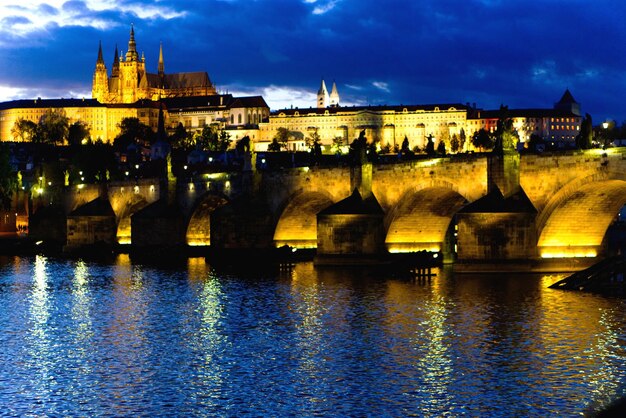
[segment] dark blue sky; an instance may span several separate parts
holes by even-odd
[[[2,0],[0,7],[0,100],[40,97],[89,97],[99,40],[110,72],[116,42],[122,53],[127,49],[130,24],[134,23],[138,50],[145,53],[148,70],[156,73],[159,43],[163,41],[166,72],[207,71],[220,90],[240,94],[262,94],[273,109],[292,105],[311,107],[322,76],[330,86],[335,79],[344,104],[412,104],[472,102],[483,108],[496,108],[502,103],[512,108],[551,107],[567,87],[597,124],[606,118],[626,121],[626,3],[622,0],[589,1],[577,0],[232,0],[76,0],[72,1]]]

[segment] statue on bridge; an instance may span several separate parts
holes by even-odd
[[[497,124],[495,145],[494,146],[494,152],[501,153],[508,151],[516,151],[519,140],[519,136],[516,129],[514,128],[512,119],[508,117],[508,106],[501,105],[500,110],[500,115]]]
[[[350,146],[351,163],[354,165],[361,165],[367,163],[367,157],[366,153],[367,149],[367,139],[365,136],[365,130],[362,130],[359,135],[359,137],[354,140]]]

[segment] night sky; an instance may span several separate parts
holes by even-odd
[[[148,71],[156,73],[160,41],[164,44],[165,72],[206,71],[220,91],[241,95],[262,94],[272,109],[313,106],[322,76],[330,88],[335,79],[344,105],[389,104],[476,103],[480,108],[493,109],[504,103],[511,108],[552,107],[567,87],[597,123],[609,118],[621,122],[626,120],[626,1],[550,0],[269,0],[97,0],[71,1],[1,0],[0,5],[0,99],[78,97],[91,97],[91,83],[100,40],[107,68],[110,72],[116,43],[123,54],[127,48],[130,26],[134,24],[138,51],[145,53]]]

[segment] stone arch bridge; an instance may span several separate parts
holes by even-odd
[[[115,213],[117,241],[131,244],[130,216],[167,195],[168,186],[183,219],[185,234],[183,240],[189,245],[212,245],[218,248],[266,248],[287,245],[299,248],[315,248],[317,244],[317,213],[346,198],[363,182],[367,183],[382,208],[386,250],[390,252],[443,251],[448,236],[456,235],[459,257],[468,259],[540,257],[587,257],[601,254],[606,247],[606,230],[626,202],[626,149],[616,148],[605,150],[574,151],[539,155],[518,155],[496,156],[475,154],[375,165],[369,173],[357,173],[350,167],[305,167],[281,170],[237,173],[217,173],[178,180],[175,187],[153,179],[109,184],[106,193]],[[77,186],[64,192],[64,210],[68,214],[102,194],[102,190],[96,186]],[[528,204],[524,210],[525,221],[503,221],[503,213],[516,213],[515,202],[520,196]],[[493,253],[494,244],[504,248],[518,246],[524,249]],[[454,231],[455,221],[463,218],[470,227]],[[506,224],[498,240],[489,239],[490,233]],[[493,195],[501,192],[498,198],[513,204],[494,204]]]

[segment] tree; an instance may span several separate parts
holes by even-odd
[[[426,153],[430,156],[434,156],[435,152],[435,149],[432,135],[429,135],[427,138],[427,142],[425,148]]]
[[[174,133],[169,137],[172,148],[177,149],[183,149],[187,150],[192,148],[193,144],[193,139],[190,135],[185,128],[180,121],[176,128]]]
[[[461,128],[459,134],[460,147],[460,151],[463,151],[465,148],[466,138],[466,134],[463,128]]]
[[[68,131],[68,143],[71,145],[80,145],[86,143],[90,136],[90,132],[89,128],[86,123],[81,121],[77,121],[70,125]]]
[[[450,142],[450,146],[451,152],[456,153],[460,151],[461,145],[460,146],[460,141],[456,134],[453,134],[451,139]]]
[[[69,125],[69,121],[63,109],[48,109],[40,118],[38,126],[38,135],[36,135],[40,142],[55,145],[62,144],[68,135]]]
[[[8,146],[5,144],[0,144],[0,206],[5,210],[9,210],[11,207],[12,196],[17,184],[17,175],[12,171],[10,163],[10,155]]]
[[[443,156],[447,155],[446,154],[446,146],[444,141],[442,140],[441,139],[438,143],[437,148],[437,153]]]
[[[249,136],[244,136],[244,137],[237,141],[235,148],[238,153],[241,154],[249,153],[250,152],[250,148],[251,142]]]
[[[401,146],[401,151],[403,155],[412,155],[413,153],[410,148],[410,146],[409,141],[407,136],[405,136]]]
[[[306,136],[305,142],[308,148],[313,151],[317,148],[315,147],[320,147],[321,142],[321,138],[318,131],[318,128],[315,128],[311,134],[307,137]]]
[[[131,144],[138,144],[149,145],[155,142],[156,136],[150,127],[140,122],[138,118],[132,117],[122,119],[118,126],[120,128],[120,132],[114,140],[114,146],[120,150],[124,150]]]
[[[279,151],[283,149],[287,150],[290,133],[288,129],[283,127],[279,127],[281,128],[278,128],[274,138],[279,145]]]
[[[576,142],[577,148],[582,149],[588,149],[592,147],[593,130],[592,127],[592,119],[590,115],[586,113],[581,125],[580,133],[576,136]]]
[[[479,148],[483,151],[487,150],[491,150],[494,146],[494,140],[491,134],[487,130],[483,128],[475,132],[472,138],[472,144],[475,148]]]
[[[218,140],[218,151],[222,151],[221,152],[225,151],[229,148],[231,140],[230,138],[230,134],[223,129],[219,131]]]
[[[280,152],[282,148],[282,145],[279,143],[277,138],[275,136],[272,140],[272,141],[268,146],[268,151],[275,152]]]
[[[11,129],[11,133],[15,141],[33,141],[37,133],[38,127],[36,123],[26,119],[19,118]]]
[[[343,139],[341,136],[335,136],[332,140],[331,151],[336,154],[340,154],[342,153]]]

